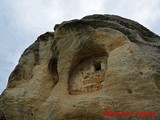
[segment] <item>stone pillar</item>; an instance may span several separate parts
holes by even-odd
[[[91,67],[91,73],[95,72],[95,66],[93,64]]]
[[[101,62],[101,70],[105,69],[106,67],[105,68],[105,63]]]

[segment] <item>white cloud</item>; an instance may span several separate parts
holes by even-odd
[[[132,19],[136,21],[137,21],[153,31],[159,34],[160,34],[160,31],[155,31],[154,28],[152,29],[153,24],[155,24],[157,19],[160,19],[160,1],[158,0],[139,0],[141,1],[135,0],[129,0],[131,1],[126,0],[122,0],[118,2],[117,1],[117,0],[108,0],[106,1],[104,6],[107,13],[115,14],[128,18]]]
[[[49,25],[54,21],[62,18],[61,15],[62,10],[60,9],[59,4],[59,3],[55,1],[49,0],[45,2],[42,0],[33,0],[35,1],[29,0],[14,0],[16,1],[12,1],[6,2],[10,7],[12,10],[12,15],[14,18],[14,22],[16,22],[16,23],[20,29],[23,29],[27,31],[31,31],[34,32],[35,30],[40,31],[40,29],[46,29],[48,27],[53,27],[51,26],[47,26]]]
[[[35,1],[29,0],[19,0],[11,1],[11,0],[5,3],[12,9],[12,10],[14,21],[16,21],[17,27],[25,29],[25,30],[34,32],[35,31],[39,31],[49,29],[47,30],[52,30],[54,24],[58,23],[62,21],[71,19],[80,18],[86,15],[97,13],[104,14],[116,14],[129,18],[133,19],[150,28],[153,23],[158,16],[160,16],[160,6],[159,8],[160,2],[157,0],[140,0],[142,1],[134,0],[122,0],[118,2],[117,1],[117,0],[82,0],[74,1],[76,0],[46,0],[48,1],[40,0],[33,0]]]

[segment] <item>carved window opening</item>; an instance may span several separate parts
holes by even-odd
[[[93,72],[97,72],[102,70],[105,69],[105,63],[101,62],[96,62],[98,63],[93,64],[91,68],[91,70],[92,74]]]
[[[98,71],[102,70],[101,69],[101,63],[96,63],[95,65],[94,63],[95,72]]]

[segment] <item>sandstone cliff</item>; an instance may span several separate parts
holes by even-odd
[[[65,21],[60,24],[55,25],[54,32],[48,32],[42,35],[30,46],[25,50],[20,59],[18,64],[10,75],[7,87],[0,97],[0,118],[8,120],[132,120],[143,119],[143,117],[137,116],[102,116],[102,112],[105,110],[120,111],[130,111],[134,113],[137,111],[154,111],[158,114],[160,114],[160,37],[138,23],[118,16],[108,15],[91,15],[78,20]],[[155,120],[157,118],[152,116],[146,118]]]

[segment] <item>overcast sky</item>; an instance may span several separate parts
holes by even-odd
[[[48,31],[53,31],[54,25],[63,21],[74,19],[79,19],[87,15],[94,14],[113,14],[132,19],[136,21],[145,26],[160,36],[160,0],[0,0],[0,93],[5,89],[8,79],[9,75],[16,65],[20,56],[25,49],[35,41],[38,36]]]

